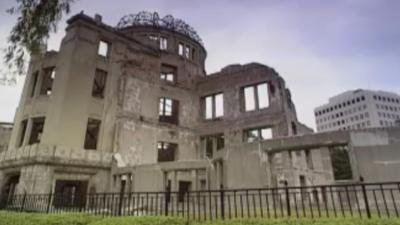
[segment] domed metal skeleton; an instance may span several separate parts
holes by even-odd
[[[117,28],[120,29],[126,28],[132,26],[153,26],[166,28],[180,33],[188,36],[204,46],[202,41],[200,37],[197,33],[192,27],[182,20],[175,18],[171,15],[167,15],[162,18],[160,18],[157,12],[152,13],[147,11],[143,11],[136,14],[127,15],[121,18],[117,25]]]

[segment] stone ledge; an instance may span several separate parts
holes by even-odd
[[[54,164],[75,165],[93,167],[103,167],[109,168],[111,165],[112,157],[112,153],[107,153],[92,151],[81,149],[74,149],[62,146],[47,145],[37,144],[26,146],[16,149],[12,149],[5,152],[0,152],[0,168],[11,167],[20,165],[35,164]]]

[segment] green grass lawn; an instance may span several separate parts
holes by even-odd
[[[204,221],[197,222],[195,221],[188,221],[184,218],[172,217],[152,217],[148,216],[138,217],[113,217],[105,218],[84,214],[54,214],[48,215],[44,214],[24,213],[15,213],[2,211],[0,214],[0,225],[400,225],[400,218],[384,219],[375,218],[371,219],[348,218],[332,219],[325,218],[319,219],[311,219],[307,218],[297,219],[293,218],[289,219],[237,219],[221,221],[222,220]]]

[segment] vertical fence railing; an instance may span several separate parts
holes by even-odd
[[[66,195],[61,193],[6,195],[0,196],[0,209],[21,212],[61,213],[68,212],[81,212],[105,216],[138,216],[147,215],[170,216],[178,216],[193,220],[204,220],[246,218],[280,218],[284,217],[297,218],[305,217],[314,218],[320,218],[341,217],[345,218],[358,217],[364,218],[379,217],[399,217],[400,203],[400,182],[380,183],[361,183],[351,184],[294,187],[289,187],[286,182],[283,187],[254,189],[224,189],[222,185],[218,190],[211,190],[180,192],[171,191],[171,186],[167,186],[164,192],[134,192],[126,193],[123,187],[119,193],[96,193],[83,195],[77,194]]]

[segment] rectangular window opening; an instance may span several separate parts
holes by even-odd
[[[88,120],[86,132],[85,136],[84,149],[91,150],[96,150],[97,148],[97,146],[99,134],[101,122],[100,120],[94,119],[89,118]]]
[[[244,107],[245,111],[250,111],[262,109],[269,107],[269,88],[267,83],[261,83],[259,84],[245,87],[243,90],[244,102]]]
[[[244,131],[244,137],[246,142],[252,142],[261,140],[265,140],[272,139],[273,137],[273,135],[272,128],[264,127],[260,128],[256,128],[248,129]]]
[[[219,93],[219,94],[210,95],[203,98],[204,100],[204,113],[205,119],[213,119],[221,117],[223,117],[224,113],[223,93]]]
[[[110,49],[110,45],[112,45],[108,42],[101,40],[100,41],[98,47],[98,55],[104,57],[109,57]]]
[[[245,106],[245,110],[247,111],[251,111],[256,109],[255,98],[254,87],[250,86],[252,87],[246,87],[244,90]]]
[[[174,124],[178,124],[179,116],[178,118],[179,110],[179,101],[170,99],[171,98],[161,97],[159,103],[159,122],[164,122]]]
[[[192,53],[191,51],[192,55],[191,53],[191,59],[194,60],[195,60],[195,57],[196,53],[195,55],[196,52],[194,48],[192,48]]]
[[[186,45],[185,48],[184,54],[185,52],[184,56],[185,54],[185,58],[189,59],[190,57],[190,47]]]
[[[268,87],[267,83],[265,83],[257,85],[257,89],[258,107],[260,109],[267,108],[269,105],[269,100]]]
[[[42,77],[40,91],[40,95],[47,95],[47,96],[51,95],[52,91],[52,88],[55,77],[55,67],[51,67],[43,69],[42,73]]]
[[[161,65],[160,78],[160,79],[171,83],[175,83],[176,81],[177,67],[171,65],[163,64]]]
[[[159,41],[160,39],[160,49],[163,50],[167,50],[168,44],[167,38],[163,37],[160,37]]]
[[[179,43],[178,46],[178,54],[181,56],[185,55],[184,54],[184,45],[181,43]]]
[[[214,136],[216,140],[216,150],[218,151],[224,148],[225,144],[225,139],[224,134],[220,134],[215,136]]]
[[[107,77],[107,72],[103,70],[99,69],[96,69],[95,74],[92,90],[92,96],[94,97],[103,99],[104,97],[106,83]]]
[[[221,134],[217,134],[201,137],[201,141],[203,148],[203,152],[202,156],[205,158],[212,158],[214,154],[214,152],[222,150],[225,146],[225,138],[223,133],[219,133]]]
[[[32,119],[32,124],[29,141],[29,145],[37,143],[40,143],[43,131],[45,121],[45,117],[37,117]]]
[[[212,158],[213,156],[213,148],[214,150],[213,142],[212,138],[206,137],[205,140],[205,153],[207,154],[205,154],[207,158]]]
[[[158,162],[164,162],[175,161],[175,157],[178,145],[173,143],[162,142],[158,142],[157,144],[158,154]]]

